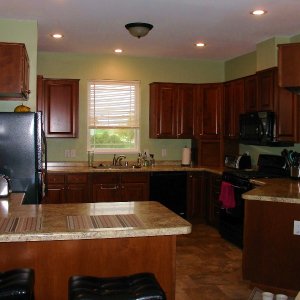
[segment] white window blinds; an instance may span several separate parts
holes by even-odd
[[[126,82],[108,81],[93,81],[89,83],[89,129],[112,128],[139,128],[139,82],[137,81]]]

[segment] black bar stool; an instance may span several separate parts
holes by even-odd
[[[34,271],[31,269],[21,268],[19,269],[14,269],[3,272],[0,272],[0,300],[34,300]]]
[[[153,273],[139,273],[134,275],[119,277],[110,277],[103,278],[88,276],[72,276],[69,280],[69,300],[146,300],[165,300],[166,298],[165,294],[155,277]]]

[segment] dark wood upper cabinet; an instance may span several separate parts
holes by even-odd
[[[29,87],[29,60],[25,45],[18,43],[6,43],[0,42],[0,66],[1,70],[0,75],[0,100],[27,100],[30,92]]]
[[[215,83],[217,84],[205,84],[197,85],[197,99],[194,105],[195,114],[194,125],[195,136],[198,138],[209,139],[220,139],[222,132],[222,115],[223,91],[223,84]]]
[[[193,114],[194,116],[193,104],[195,100],[196,90],[195,86],[191,84],[183,84],[178,86],[178,91],[177,106],[176,104],[177,110],[177,138],[193,138]]]
[[[277,70],[277,68],[272,68],[257,72],[257,110],[260,111],[269,111],[267,110],[273,111],[274,109],[275,91],[276,85],[277,87],[277,82],[275,82],[275,78]]]
[[[149,125],[150,138],[192,138],[193,134],[193,103],[195,95],[195,86],[191,84],[163,83],[150,83],[150,102]]]
[[[37,91],[37,109],[43,112],[44,118],[44,130],[47,137],[62,137],[66,138],[69,137],[73,138],[78,136],[78,107],[79,79],[49,79],[38,76]]]
[[[280,87],[295,87],[299,89],[300,85],[300,43],[291,43],[289,44],[284,44],[278,45],[278,66],[279,72],[278,81]]]
[[[224,138],[237,139],[239,136],[239,115],[244,112],[244,79],[239,79],[224,83]]]
[[[250,112],[257,111],[257,78],[256,74],[250,76],[244,77],[244,108],[245,112]]]

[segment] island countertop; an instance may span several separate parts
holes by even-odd
[[[251,182],[257,186],[257,187],[243,194],[242,197],[246,200],[254,200],[263,201],[280,202],[289,203],[300,204],[300,181],[288,178],[274,178],[270,179],[259,179],[251,180]]]
[[[18,193],[13,193],[7,199],[2,198],[0,202],[0,242],[48,241],[57,240],[101,239],[110,238],[174,235],[187,234],[191,232],[191,224],[159,203],[155,201],[91,203],[63,204],[21,205],[24,194]],[[111,222],[119,222],[111,227],[108,223],[107,228],[101,226],[94,226],[96,221],[89,218],[98,218],[106,215],[112,218]],[[123,219],[128,217],[135,224],[127,223]],[[14,224],[5,228],[5,222],[14,222]],[[78,217],[80,220],[81,224],[76,224]],[[30,228],[29,223],[32,223]],[[121,221],[122,226],[119,225]]]

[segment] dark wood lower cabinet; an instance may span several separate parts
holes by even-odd
[[[92,180],[92,202],[114,202],[119,201],[145,201],[149,200],[149,173],[131,173],[110,173],[94,174]]]
[[[220,208],[219,198],[221,182],[221,176],[217,174],[210,173],[209,175],[208,182],[209,180],[207,195],[206,216],[206,220],[208,224],[218,228],[219,224],[219,220]]]
[[[48,190],[46,196],[43,200],[43,203],[48,204],[71,203],[82,203],[89,202],[89,193],[88,178],[88,174],[84,173],[72,174],[65,174],[49,173],[48,176]]]
[[[245,200],[244,242],[243,255],[243,279],[250,280],[253,285],[278,293],[282,293],[284,289],[298,292],[300,284],[300,244],[299,235],[293,235],[294,220],[299,220],[300,212],[300,208],[299,204],[293,203],[276,202],[253,200]]]
[[[200,221],[205,221],[206,215],[206,205],[207,183],[207,172],[189,172],[187,179],[187,218],[190,220]]]
[[[48,173],[48,192],[43,201],[44,204],[77,203],[100,202],[144,201],[148,201],[150,198],[149,172],[102,172],[97,173]],[[186,215],[187,219],[193,221],[205,222],[213,226],[217,227],[219,222],[219,196],[221,179],[220,175],[202,171],[187,172],[187,177],[186,194],[187,192]]]

